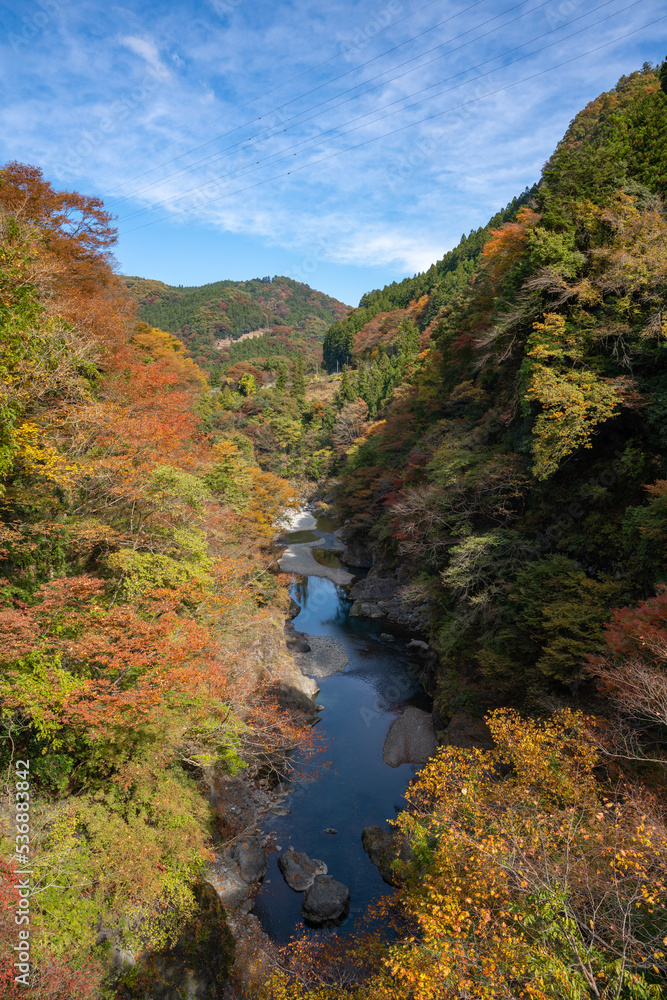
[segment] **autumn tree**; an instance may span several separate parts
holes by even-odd
[[[633,719],[640,724],[652,723],[667,727],[667,587],[661,585],[654,596],[633,607],[626,607],[615,610],[604,634],[605,642],[603,650],[599,654],[588,656],[586,663],[587,669],[598,682],[601,690],[617,707],[622,716]]]

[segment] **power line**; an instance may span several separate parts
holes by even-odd
[[[209,162],[213,162],[227,152],[240,147],[251,148],[246,144],[254,140],[253,144],[283,133],[292,127],[287,123],[303,124],[311,119],[305,119],[300,122],[294,122],[300,116],[321,107],[342,96],[367,85],[395,70],[412,63],[435,51],[444,47],[449,42],[442,42],[437,45],[391,69],[386,70],[379,74],[336,95],[308,108],[304,109],[282,122],[280,126],[288,124],[288,128],[275,127],[275,131],[271,132],[271,127],[266,128],[256,136],[252,136],[247,140],[243,140],[236,142],[222,150],[204,157],[160,179],[161,183],[189,172],[194,167]],[[362,97],[378,89],[426,66],[468,45],[473,43],[527,15],[549,4],[553,0],[543,0],[539,4],[523,12],[497,28],[469,40],[457,48],[450,49],[438,56],[404,73],[392,77],[375,87],[370,88],[362,93],[339,103],[329,110],[333,110],[350,100],[354,100],[358,97]],[[232,129],[199,146],[187,151],[171,160],[157,166],[139,176],[140,177],[169,164],[218,140],[233,134],[238,131],[261,120],[256,118]],[[524,0],[519,2],[497,15],[449,39],[450,43],[458,40],[471,32],[487,25],[524,4]],[[152,187],[153,181],[130,193],[113,199],[106,203],[111,205],[120,201],[126,201],[137,196],[145,190]],[[281,108],[264,113],[263,117],[274,113]],[[559,30],[566,25],[561,25],[551,31]],[[594,8],[589,14],[600,8]]]
[[[266,165],[265,161],[271,160],[275,163],[289,158],[288,153],[294,149],[309,143],[306,147],[298,152],[304,152],[318,145],[326,135],[335,132],[341,137],[399,113],[410,110],[418,105],[442,96],[464,85],[465,81],[413,104],[402,107],[386,115],[382,115],[362,125],[356,126],[340,134],[340,129],[384,110],[433,89],[458,77],[478,69],[505,56],[558,30],[563,26],[559,26],[503,52],[436,83],[422,89],[336,126],[321,133],[314,140],[306,139],[257,161],[253,167],[243,167],[231,174],[227,175],[226,180],[246,175],[262,168],[261,164]],[[601,19],[532,52],[525,53],[501,67],[497,67],[482,74],[474,79],[480,80],[493,73],[546,50],[554,45],[559,44],[595,27],[637,5],[644,0],[635,0],[630,4]],[[208,181],[176,196],[166,201],[163,205],[173,204],[209,186],[212,182]],[[150,207],[139,209],[119,221],[123,224],[155,209]],[[611,3],[615,0],[605,0],[603,3],[568,23],[572,24]]]
[[[234,132],[241,128],[251,125],[260,120],[268,114],[272,114],[278,111],[292,103],[320,90],[324,87],[336,82],[348,75],[359,70],[385,56],[401,48],[415,40],[456,18],[478,6],[486,0],[475,0],[475,2],[462,10],[451,15],[443,20],[396,45],[382,53],[348,70],[344,73],[325,82],[300,95],[285,102],[281,105],[264,113],[258,117],[252,119],[229,132],[223,133],[206,142],[173,158],[161,164],[157,165],[127,181],[122,183],[130,183],[152,172],[162,166],[166,166],[182,157],[198,150]],[[234,110],[240,110],[254,103],[255,99],[226,113],[220,118],[224,118]],[[276,87],[266,93],[269,94],[280,88]],[[326,64],[324,62],[318,65],[321,66]],[[325,62],[331,62],[333,58]],[[430,6],[430,3],[424,6]],[[419,8],[420,11],[425,8]],[[215,119],[214,122],[221,119]],[[116,187],[121,186],[119,183]],[[435,3],[435,0],[430,1]],[[115,190],[115,187],[110,190]],[[304,74],[300,74],[302,77]],[[362,86],[363,84],[357,85]]]
[[[240,189],[210,200],[209,204],[229,198],[259,186],[284,177],[338,156],[344,153],[353,151],[428,121],[434,120],[461,108],[466,107],[538,78],[546,74],[626,39],[664,20],[667,15],[663,15],[640,27],[592,48],[546,69],[455,106],[389,131],[342,150],[338,150],[290,170],[259,181]],[[184,209],[165,218],[151,221],[127,231],[122,236],[162,222],[171,220],[174,216],[183,214],[190,209]]]

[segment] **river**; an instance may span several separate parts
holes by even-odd
[[[291,811],[285,816],[270,816],[264,831],[275,831],[275,844],[283,850],[291,846],[327,863],[330,874],[351,889],[351,911],[337,933],[351,933],[371,902],[391,890],[361,847],[362,828],[393,818],[405,803],[403,793],[418,768],[408,763],[392,768],[382,761],[382,749],[388,730],[406,703],[430,710],[430,703],[410,672],[411,660],[404,649],[412,635],[388,624],[350,618],[347,589],[326,578],[310,575],[298,577],[291,593],[301,610],[292,623],[304,635],[332,637],[343,646],[349,661],[343,672],[317,679],[322,689],[317,699],[322,708],[319,725],[327,745],[323,757],[329,766],[313,781],[295,779],[292,792],[283,804]],[[303,894],[289,889],[277,867],[277,853],[272,853],[268,872],[255,902],[255,911],[267,933],[280,944],[302,928],[301,909]],[[329,550],[336,542],[332,533],[334,526],[328,519],[318,518],[314,532],[298,526],[283,537],[286,544],[309,542],[321,536],[318,546]],[[323,560],[342,567],[333,553]],[[391,633],[395,642],[380,638],[381,633]],[[323,833],[326,828],[335,828],[337,834]]]

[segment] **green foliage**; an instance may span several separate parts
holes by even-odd
[[[553,555],[530,563],[518,571],[495,626],[496,635],[488,644],[488,651],[480,652],[480,660],[484,668],[495,681],[512,689],[527,682],[540,686],[553,682],[576,686],[585,676],[583,662],[586,656],[597,650],[601,641],[602,629],[610,614],[610,605],[620,602],[623,587],[617,580],[595,580],[587,576],[575,562],[560,555]]]
[[[248,458],[243,452],[235,440],[224,439],[215,446],[216,465],[204,476],[206,484],[215,496],[237,511],[245,509],[251,490],[251,482]],[[246,437],[245,441],[249,444]]]
[[[161,282],[132,277],[124,279],[129,290],[138,301],[141,318],[150,324],[179,336],[200,365],[211,371],[217,370],[221,360],[221,350],[228,350],[231,362],[290,355],[305,350],[311,359],[319,358],[319,346],[328,325],[345,315],[348,308],[338,301],[289,278],[276,276],[243,282],[221,281],[197,287],[168,286]],[[253,331],[261,331],[259,336],[240,341],[236,338]],[[232,340],[227,348],[219,348],[214,345],[221,340]]]
[[[535,421],[533,431],[534,475],[539,479],[547,479],[557,470],[565,458],[581,447],[592,448],[592,436],[597,426],[607,420],[618,412],[619,397],[613,386],[606,384],[592,373],[581,371],[567,371],[558,373],[544,365],[535,365],[527,396],[540,404],[542,408]]]
[[[251,373],[247,373],[240,379],[238,390],[241,395],[246,396],[250,396],[257,392],[257,385],[254,377]]]

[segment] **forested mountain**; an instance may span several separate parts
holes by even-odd
[[[139,304],[139,315],[146,323],[177,335],[186,345],[192,358],[209,372],[215,372],[223,362],[301,354],[308,361],[321,361],[321,343],[327,327],[347,313],[348,307],[339,301],[287,277],[269,276],[244,282],[220,281],[196,287],[170,286],[156,280],[128,277],[123,280]],[[242,335],[255,330],[267,331],[260,337],[233,344]],[[233,341],[225,345],[220,341]]]
[[[338,506],[350,551],[373,555],[367,592],[396,580],[405,600],[428,604],[435,709],[445,744],[412,786],[394,832],[408,861],[396,859],[395,942],[381,946],[374,937],[342,950],[292,948],[293,972],[279,973],[266,995],[279,1000],[520,998],[664,998],[667,994],[667,838],[665,825],[667,616],[667,63],[630,74],[577,115],[534,186],[424,274],[367,294],[356,311],[328,331],[323,350],[330,370],[350,360],[337,382],[331,437]],[[487,719],[494,750],[448,745],[447,721],[463,712]]]
[[[421,327],[425,328],[438,313],[441,308],[467,286],[478,267],[481,252],[491,230],[514,217],[518,208],[527,202],[531,193],[527,190],[491,219],[487,225],[462,236],[459,244],[425,272],[367,293],[361,299],[358,308],[349,312],[344,319],[330,327],[324,340],[323,349],[324,362],[330,371],[348,363],[354,351],[355,335],[378,314],[406,308],[412,303],[419,302]]]
[[[357,371],[347,375],[349,401],[360,399],[382,419],[369,426],[346,457],[341,504],[360,532],[371,530],[389,553],[415,562],[426,586],[435,585],[433,628],[444,664],[487,681],[492,690],[516,694],[554,682],[575,687],[585,678],[584,656],[597,650],[609,607],[649,593],[663,579],[660,514],[666,469],[664,413],[667,270],[667,229],[663,201],[667,188],[667,99],[652,68],[624,79],[579,114],[545,167],[540,183],[474,236],[475,247],[465,261],[473,276],[461,275],[468,238],[430,272],[432,284],[405,284],[424,296],[405,304],[396,285],[367,297],[367,310],[393,302],[403,308],[354,328],[359,310],[327,333],[325,351],[344,328]],[[452,699],[451,685],[443,673],[443,698]],[[414,346],[411,362],[404,360],[411,339]]]

